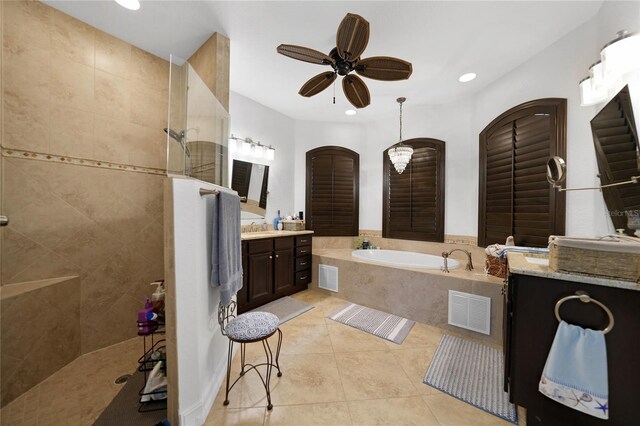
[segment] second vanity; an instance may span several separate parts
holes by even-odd
[[[638,338],[640,331],[640,284],[632,282],[565,273],[554,272],[545,264],[520,253],[508,253],[510,275],[506,294],[505,321],[505,390],[509,391],[511,402],[527,408],[527,425],[626,425],[637,424],[638,388],[640,381],[640,342]],[[567,296],[575,295],[577,291],[584,292],[610,309],[614,319],[613,329],[605,336],[607,355],[609,399],[609,421],[589,416],[560,404],[541,394],[537,386],[559,323],[553,311],[557,302]],[[602,329],[610,323],[606,312],[594,303],[583,303],[578,300],[570,300],[562,304],[559,314],[568,323],[594,329]]]
[[[267,231],[242,233],[243,288],[238,292],[237,300],[239,313],[243,313],[280,298],[306,289],[312,278],[311,262],[312,248],[312,237],[313,231]]]

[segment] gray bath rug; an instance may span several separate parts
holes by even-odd
[[[280,319],[280,325],[315,307],[287,296],[281,298],[252,310],[252,311],[269,312],[274,314]]]
[[[432,359],[424,378],[424,383],[498,417],[518,425],[518,418],[516,406],[509,402],[507,393],[503,391],[504,363],[502,351],[464,339],[444,334]]]
[[[362,306],[357,304],[347,303],[326,317],[330,319],[358,329],[385,339],[400,345],[408,334],[415,323],[414,321],[391,314]]]

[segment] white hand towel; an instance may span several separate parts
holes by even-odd
[[[607,363],[605,337],[603,331],[587,329],[561,321],[559,325],[539,383],[539,391],[548,397],[564,405],[592,416],[603,419],[608,419],[609,415],[608,402],[608,386]]]

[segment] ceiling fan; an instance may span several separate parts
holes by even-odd
[[[349,73],[353,71],[358,75],[376,80],[393,81],[408,79],[412,72],[412,66],[409,62],[392,57],[380,56],[361,59],[361,55],[367,46],[369,38],[369,22],[359,15],[348,13],[340,24],[337,31],[336,46],[328,55],[318,51],[302,46],[282,44],[277,47],[277,52],[281,54],[298,60],[321,65],[330,65],[334,71],[326,71],[311,78],[301,87],[299,94],[305,97],[310,97],[319,93],[331,85],[336,79],[338,75],[344,76],[342,83],[344,93],[351,104],[357,108],[364,108],[370,104],[370,93],[364,81],[357,76]]]

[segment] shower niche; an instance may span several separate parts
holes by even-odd
[[[229,114],[195,70],[187,61],[171,56],[170,67],[169,108],[168,125],[165,129],[167,150],[167,175],[172,176],[181,175],[228,187],[228,156]]]

